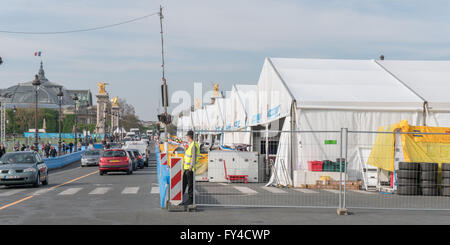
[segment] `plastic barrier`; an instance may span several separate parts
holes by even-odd
[[[60,168],[77,161],[81,160],[81,155],[85,150],[83,147],[82,150],[61,156],[58,157],[44,158],[44,162],[49,170]]]
[[[170,176],[170,171],[168,165],[162,165],[161,162],[161,154],[159,150],[159,146],[157,145],[156,144],[155,151],[157,163],[157,166],[158,182],[160,190],[160,203],[161,208],[165,208],[166,206],[167,194],[169,186]]]
[[[170,200],[171,204],[176,205],[180,204],[182,201],[182,171],[183,159],[180,157],[171,157],[170,162]]]

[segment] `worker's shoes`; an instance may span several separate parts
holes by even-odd
[[[192,205],[193,204],[193,200],[186,200],[188,201],[183,201],[183,202],[178,205],[180,206],[185,206]]]

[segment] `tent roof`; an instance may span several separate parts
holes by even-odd
[[[422,106],[423,100],[407,87],[386,71],[373,60],[312,59],[280,58],[267,58],[279,75],[282,81],[296,101],[299,107],[317,106],[330,107],[346,107],[350,106],[355,107],[361,106],[368,107],[372,106],[391,107],[410,107],[419,108]]]
[[[400,80],[413,90],[415,91],[428,102],[450,102],[450,98],[448,92],[450,89],[450,61],[415,61],[393,60],[385,60],[383,61],[378,61],[383,67],[395,75]]]

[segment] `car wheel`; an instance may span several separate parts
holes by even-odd
[[[421,188],[422,195],[425,196],[437,196],[438,194],[438,189],[436,188]]]
[[[411,170],[401,170],[401,169],[397,171],[397,174],[398,178],[411,179],[418,179],[419,175],[419,171]]]
[[[441,167],[442,171],[450,171],[450,163],[442,163]]]
[[[102,176],[104,175],[104,171],[99,171],[99,175]]]
[[[397,193],[399,195],[418,195],[418,187],[414,186],[398,186]]]
[[[33,185],[33,187],[39,187],[40,183],[40,175],[38,172],[37,177]]]
[[[442,171],[441,174],[443,179],[446,178],[450,178],[450,171]]]
[[[399,162],[399,169],[404,170],[419,170],[419,163],[415,162]]]
[[[423,171],[438,171],[438,164],[436,163],[427,163],[423,162],[418,164],[420,164],[420,170]]]
[[[420,178],[421,180],[436,181],[438,177],[438,172],[436,171],[423,171],[422,173],[421,171]]]
[[[49,181],[48,180],[49,176],[48,178],[48,173],[47,173],[45,181],[42,181],[42,185],[48,185]]]

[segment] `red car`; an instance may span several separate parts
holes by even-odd
[[[99,162],[99,174],[101,175],[106,174],[109,172],[125,172],[128,174],[132,174],[133,172],[133,168],[132,163],[129,158],[125,150],[119,149],[111,149],[109,150],[105,150]]]

